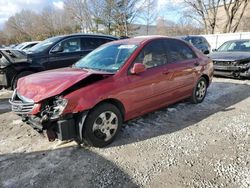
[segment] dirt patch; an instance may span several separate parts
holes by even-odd
[[[0,90],[0,187],[59,187],[115,187],[233,187],[246,188],[250,186],[250,81],[233,80],[229,79],[216,78],[208,91],[208,95],[203,103],[195,105],[185,101],[146,115],[126,123],[120,134],[113,144],[106,148],[100,149],[88,147],[78,148],[74,142],[64,143],[58,141],[51,143],[44,137],[22,122],[19,117],[12,113],[6,99],[12,93]]]

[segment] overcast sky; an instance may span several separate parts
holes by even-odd
[[[49,6],[53,6],[57,8],[63,8],[63,2],[60,0],[0,0],[0,27],[3,26],[4,22],[11,16],[18,12],[19,12],[23,9],[28,9],[32,10],[36,12],[40,12],[44,7]]]
[[[40,12],[44,7],[49,6],[53,6],[56,8],[62,9],[63,7],[63,1],[61,0],[0,0],[0,27],[1,29],[4,23],[8,18],[16,13],[21,11],[23,9],[29,9],[38,12]],[[178,19],[178,15],[176,13],[169,11],[172,9],[168,7],[177,5],[178,7],[178,3],[182,0],[158,0],[156,11],[158,11],[160,16],[167,18],[171,20],[175,21]]]

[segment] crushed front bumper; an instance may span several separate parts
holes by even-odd
[[[233,77],[241,77],[250,78],[250,64],[238,65],[233,66],[233,65],[224,66],[222,65],[216,65],[215,63],[214,68],[214,75],[220,76]]]
[[[77,140],[77,142],[82,141],[82,134],[83,126],[88,111],[81,112],[84,118],[81,121],[81,123],[76,123],[78,118],[78,114],[74,113],[70,113],[59,116],[53,117],[48,110],[45,114],[44,111],[40,112],[41,105],[35,104],[33,100],[22,96],[15,90],[13,93],[12,97],[9,101],[11,105],[13,112],[22,117],[22,121],[26,123],[32,127],[41,134],[46,131],[49,141],[53,141],[57,138],[61,140]]]
[[[7,86],[8,85],[7,82],[6,74],[0,69],[0,86]]]
[[[25,122],[32,127],[37,131],[40,133],[41,133],[46,130],[48,138],[50,141],[54,141],[57,137],[60,140],[69,140],[78,138],[78,132],[76,126],[75,120],[72,115],[68,115],[67,117],[62,118],[58,120],[53,121],[49,120],[50,119],[45,120],[36,116],[22,116],[23,121]]]

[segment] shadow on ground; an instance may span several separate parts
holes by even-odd
[[[114,147],[128,144],[145,140],[150,138],[172,133],[194,125],[206,118],[218,112],[224,112],[229,111],[234,109],[233,105],[238,103],[244,100],[250,96],[250,85],[224,82],[213,82],[208,91],[207,96],[204,101],[200,104],[192,104],[186,100],[181,102],[143,116],[125,123],[123,128],[121,132],[113,143],[109,147]],[[0,114],[2,114],[10,111],[10,106],[7,98],[3,98],[5,99],[0,99]]]
[[[112,162],[107,160],[101,156],[86,149],[74,147],[69,147],[50,151],[46,151],[27,153],[20,153],[0,155],[0,187],[88,187],[138,187],[125,172]]]

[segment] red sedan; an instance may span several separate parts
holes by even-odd
[[[181,40],[167,37],[156,36],[154,37],[147,37],[135,38],[117,41],[105,44],[77,62],[72,68],[67,68],[48,71],[35,74],[22,78],[18,81],[18,85],[10,101],[13,111],[22,117],[23,121],[30,125],[37,130],[42,132],[46,130],[49,140],[53,140],[57,138],[63,140],[69,140],[73,139],[79,143],[83,142],[96,147],[103,147],[112,142],[120,130],[123,122],[142,115],[186,98],[190,98],[194,103],[198,103],[202,102],[206,94],[207,88],[211,82],[213,73],[213,65],[210,59],[192,46]]]

